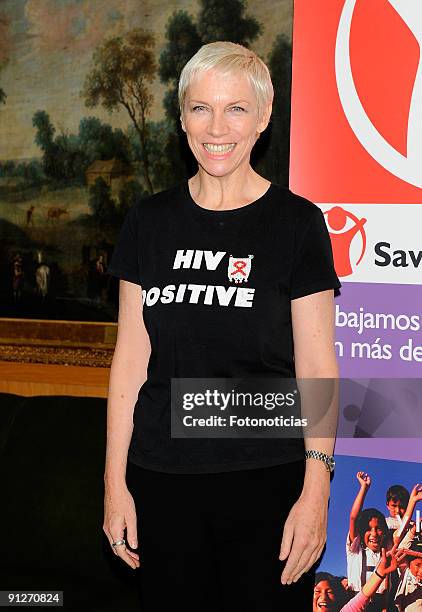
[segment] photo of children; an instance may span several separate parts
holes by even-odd
[[[313,612],[324,610],[328,612],[356,612],[364,610],[370,612],[422,612],[422,540],[419,503],[422,499],[420,464],[407,462],[357,457],[338,456],[330,501],[327,546],[315,581]]]

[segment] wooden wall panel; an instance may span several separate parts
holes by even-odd
[[[32,364],[28,363],[0,362],[0,391],[24,396],[43,395],[63,395],[107,398],[109,374],[109,368],[94,367],[96,368],[74,366],[43,364]]]

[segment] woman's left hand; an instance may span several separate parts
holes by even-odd
[[[314,495],[305,494],[303,491],[299,498],[292,507],[284,525],[283,534],[280,551],[279,559],[283,561],[287,558],[281,577],[281,584],[289,584],[298,580],[300,576],[308,571],[320,556],[324,547],[326,540],[328,508],[328,496],[322,495],[316,499]]]

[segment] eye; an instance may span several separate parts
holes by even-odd
[[[197,112],[199,110],[205,109],[205,107],[201,105],[197,105],[193,107],[192,106],[192,111]]]
[[[230,108],[232,109],[231,110],[241,111],[245,111],[245,109],[239,106],[234,106]]]

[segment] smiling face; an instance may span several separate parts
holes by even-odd
[[[322,612],[320,611],[328,612],[336,610],[335,601],[335,595],[333,590],[331,587],[330,582],[326,580],[322,580],[314,586],[313,603],[313,612]]]
[[[384,534],[384,532],[380,525],[379,519],[373,516],[369,521],[368,525],[368,529],[364,532],[364,545],[368,548],[374,552],[380,552]]]
[[[223,74],[214,69],[209,69],[198,73],[193,77],[187,90],[181,128],[186,132],[189,145],[199,165],[210,175],[220,177],[228,175],[241,166],[248,166],[251,152],[257,138],[257,132],[262,132],[268,124],[271,112],[271,104],[263,110],[261,121],[258,117],[258,106],[255,93],[245,74]]]
[[[415,577],[421,582],[422,582],[422,558],[418,557],[419,558],[415,558],[409,563],[409,567],[411,574]]]

